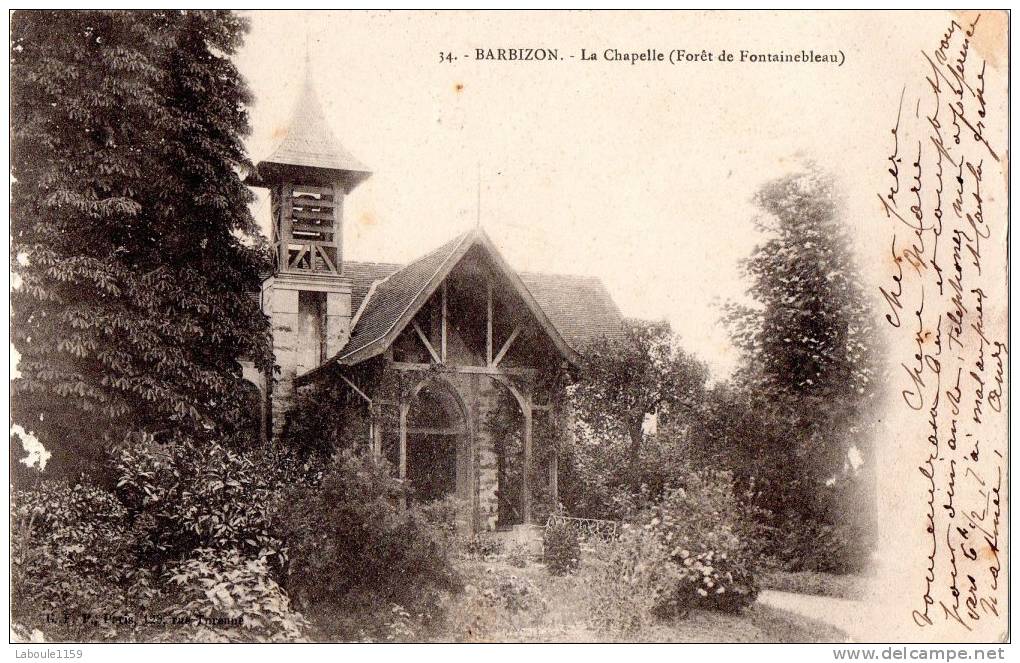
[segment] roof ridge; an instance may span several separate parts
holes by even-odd
[[[557,272],[522,270],[517,272],[522,275],[549,277],[554,277],[580,279],[584,279],[596,281],[601,281],[601,276],[593,275]]]
[[[401,263],[372,260],[345,260],[345,265],[355,264],[362,265],[373,265],[387,267],[396,267],[403,268],[408,263]]]

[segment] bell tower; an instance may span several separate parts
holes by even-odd
[[[351,283],[344,275],[343,216],[344,199],[372,173],[340,144],[327,122],[313,84],[306,62],[306,76],[294,115],[285,138],[271,155],[259,163],[246,181],[247,185],[269,189],[272,220],[271,241],[274,252],[274,272],[262,285],[263,310],[271,319],[275,360],[281,371],[272,393],[272,434],[276,437],[282,429],[285,414],[293,399],[293,378],[318,366],[341,349],[350,338],[351,310]]]

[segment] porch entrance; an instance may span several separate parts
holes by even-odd
[[[451,387],[441,380],[435,380],[422,387],[411,403],[407,413],[406,426],[406,477],[410,485],[414,499],[421,501],[430,501],[444,498],[455,494],[457,489],[458,450],[464,447],[468,434],[468,425],[458,399],[451,391]]]

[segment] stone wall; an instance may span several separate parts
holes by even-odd
[[[478,397],[478,414],[475,424],[477,431],[477,467],[478,514],[480,529],[488,531],[496,528],[498,516],[498,461],[494,441],[485,424],[490,414],[499,408],[502,398],[513,398],[504,387],[488,376],[481,376]]]
[[[457,496],[469,510],[473,527],[476,531],[490,531],[495,529],[498,516],[498,488],[497,459],[494,441],[485,426],[489,413],[499,407],[501,398],[512,398],[506,388],[488,376],[478,374],[448,373],[447,377],[467,407],[469,433],[458,448],[457,469]]]
[[[272,435],[276,438],[282,431],[286,415],[294,400],[293,378],[319,366],[324,358],[332,357],[347,341],[350,334],[351,302],[351,282],[340,277],[306,274],[281,273],[263,283],[263,310],[270,319],[272,331],[275,362],[281,369],[272,388]]]
[[[272,330],[274,358],[281,371],[272,387],[271,411],[272,415],[272,434],[275,439],[282,431],[286,414],[293,401],[293,380],[296,375],[299,320],[298,307],[298,291],[281,288],[268,287],[266,291],[265,301],[266,313],[270,318]]]

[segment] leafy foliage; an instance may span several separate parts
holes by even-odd
[[[466,511],[467,507],[455,496],[451,495],[443,499],[417,504],[416,508],[419,514],[428,526],[429,530],[445,556],[450,557],[463,554],[470,546],[471,538],[467,533]]]
[[[316,457],[322,459],[329,459],[342,450],[365,448],[369,439],[370,424],[365,402],[352,392],[348,386],[338,381],[327,381],[304,388],[299,391],[285,421],[281,437],[283,444],[290,450],[305,458]]]
[[[815,504],[804,510],[808,515],[792,512],[768,519],[766,545],[763,552],[771,563],[783,570],[842,574],[855,573],[867,569],[876,537],[873,520],[873,505],[866,503],[868,491],[851,479],[819,489],[813,497]]]
[[[13,620],[29,627],[38,629],[51,639],[74,641],[110,640],[132,634],[139,625],[136,620],[148,605],[150,576],[144,571],[136,568],[134,550],[140,537],[129,525],[127,512],[114,496],[97,487],[48,481],[33,489],[14,491],[11,502],[12,540],[11,547],[11,603]]]
[[[636,465],[631,465],[629,440],[618,437],[601,439],[590,436],[581,436],[564,446],[561,456],[560,499],[570,514],[579,517],[613,520],[627,520],[636,517],[642,510],[661,498],[666,487],[689,470],[688,456],[694,443],[685,424],[679,431],[662,425],[655,436],[647,436],[639,451]],[[640,482],[637,488],[633,487],[635,472]]]
[[[467,542],[465,548],[465,552],[467,556],[483,560],[491,561],[503,555],[505,546],[502,540],[488,534],[474,534]]]
[[[525,468],[523,431],[524,419],[519,405],[508,391],[500,387],[502,396],[497,407],[489,411],[483,423],[484,428],[494,444],[498,480],[497,527],[504,527],[523,524],[523,503],[525,471],[529,472],[529,489],[532,521],[542,523],[558,506],[548,484],[548,469],[557,451],[562,445],[562,427],[556,417],[551,417],[548,412],[533,413],[532,444],[532,456],[530,466]],[[560,393],[556,387],[549,387],[553,394]],[[536,391],[547,391],[543,387]],[[554,404],[560,405],[554,397]]]
[[[214,443],[195,444],[188,442],[161,444],[149,440],[121,449],[116,461],[117,493],[145,536],[141,555],[150,565],[190,557],[196,549],[236,550],[253,559],[265,558],[277,568],[282,568],[286,561],[284,545],[270,529],[270,514],[281,494],[282,486],[314,481],[319,469],[285,454],[266,450],[239,452]]]
[[[232,549],[225,552],[208,548],[195,550],[194,556],[168,570],[169,584],[177,594],[174,607],[166,611],[164,617],[184,626],[173,635],[194,642],[287,642],[303,641],[310,626],[301,614],[293,610],[286,594],[272,578],[265,560],[247,558]]]
[[[545,563],[549,572],[555,575],[562,575],[573,572],[579,567],[581,559],[581,548],[578,533],[566,523],[559,522],[551,524],[545,528],[543,553]]]
[[[708,473],[693,472],[682,478],[682,487],[668,488],[661,502],[647,509],[636,524],[625,524],[618,540],[610,542],[601,552],[602,561],[593,577],[588,621],[595,627],[624,635],[644,629],[650,619],[686,616],[694,608],[735,611],[750,605],[757,596],[759,567],[759,534],[755,514],[747,512],[733,493],[730,476],[724,472]]]
[[[458,590],[460,586],[442,543],[416,506],[408,506],[407,488],[393,476],[385,463],[363,458],[347,450],[336,458],[318,486],[293,489],[280,507],[275,522],[290,552],[290,562],[285,580],[286,587],[306,615],[312,618],[329,637],[350,640],[366,637],[385,637],[384,625],[388,623],[393,603],[426,621],[434,618],[441,592]]]
[[[573,390],[572,399],[576,414],[595,437],[600,439],[629,438],[630,483],[633,489],[640,487],[640,452],[643,439],[643,426],[646,415],[655,414],[663,423],[680,417],[699,402],[707,377],[707,368],[680,348],[678,341],[665,322],[630,321],[625,338],[603,338],[589,345],[584,352],[585,359],[580,376]]]
[[[661,591],[656,607],[657,612],[685,614],[694,607],[734,611],[751,604],[757,596],[760,567],[761,532],[756,513],[749,511],[734,493],[731,474],[721,472],[690,472],[682,481],[679,487],[669,489],[661,502],[647,511],[644,527],[656,536],[668,552],[666,558],[672,567],[672,586]]]
[[[252,196],[236,174],[247,162],[241,138],[248,132],[246,104],[251,97],[230,58],[241,42],[246,22],[226,11],[38,11],[17,13],[12,19],[12,261],[19,286],[12,292],[12,342],[20,354],[19,377],[12,384],[13,417],[53,452],[52,471],[70,473],[88,463],[101,464],[110,445],[139,430],[168,437],[242,439],[251,434],[252,405],[237,360],[244,356],[264,367],[271,365],[268,323],[249,293],[256,291],[269,258],[247,206]]]
[[[514,541],[507,546],[505,552],[505,562],[511,566],[518,568],[527,568],[531,552],[530,546],[526,542],[520,541]]]
[[[847,471],[850,446],[869,458],[865,416],[876,395],[876,362],[877,338],[870,306],[853,253],[848,226],[840,214],[841,203],[832,178],[814,168],[767,183],[754,199],[765,214],[758,223],[766,238],[743,265],[751,284],[749,293],[758,306],[730,305],[728,317],[735,341],[745,355],[739,378],[756,396],[755,407],[782,421],[789,434],[780,442],[798,468],[797,476],[823,481]]]
[[[645,529],[626,526],[619,539],[600,549],[600,562],[592,572],[586,595],[586,608],[588,624],[597,632],[606,632],[624,638],[645,630],[656,618],[656,609],[660,602],[660,596],[675,585],[669,575],[676,570],[670,562],[665,548],[657,536]]]
[[[490,609],[503,610],[511,614],[527,611],[540,610],[544,607],[545,601],[539,588],[530,580],[526,577],[498,572],[493,569],[487,569],[486,578],[481,587],[481,594]]]
[[[235,452],[217,445],[159,444],[150,439],[122,449],[117,466],[121,481],[116,494],[86,483],[71,485],[58,479],[38,480],[31,488],[15,491],[12,499],[12,610],[18,623],[39,629],[46,637],[68,641],[181,639],[220,640],[290,639],[303,624],[299,615],[291,614],[284,594],[274,579],[286,562],[285,548],[269,529],[268,515],[280,494],[281,485],[299,485],[315,479],[318,468],[300,464],[281,453],[262,451]]]
[[[547,614],[549,603],[554,599],[539,585],[523,573],[517,574],[496,566],[475,566],[465,568],[466,575],[464,592],[454,597],[446,597],[443,604],[444,619],[442,626],[443,639],[455,641],[489,641],[504,642],[521,638],[523,634],[529,634],[533,640],[536,627],[541,627]]]
[[[734,340],[743,353],[743,363],[733,382],[741,388],[722,395],[720,406],[709,417],[711,448],[729,450],[730,463],[742,480],[755,480],[777,533],[770,553],[779,556],[794,554],[788,560],[801,568],[816,568],[829,562],[842,569],[862,567],[873,542],[873,507],[867,497],[873,493],[874,457],[871,441],[875,421],[874,406],[879,392],[878,339],[871,307],[852,248],[847,221],[841,215],[842,204],[832,178],[815,167],[765,184],[755,198],[764,215],[758,225],[766,237],[744,264],[754,305],[730,304],[727,316]],[[822,534],[833,544],[825,553],[821,544],[812,555],[805,530]]]

